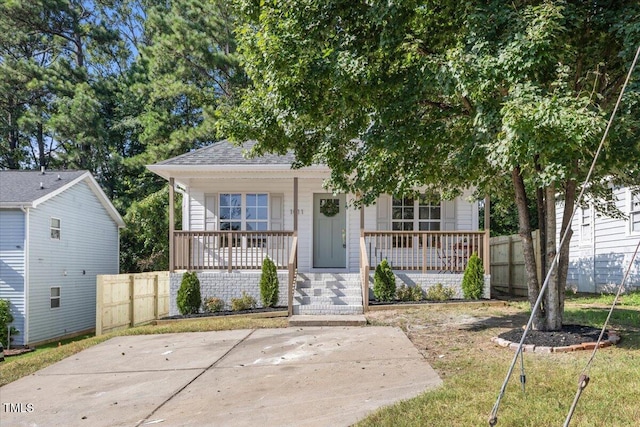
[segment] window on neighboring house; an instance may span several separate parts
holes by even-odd
[[[235,231],[264,231],[268,230],[268,194],[264,193],[221,193],[219,196],[219,209],[220,231],[228,230]],[[261,244],[263,240],[255,238],[247,242],[249,246],[257,246]],[[232,246],[238,246],[240,243],[240,239],[235,239]],[[221,244],[226,247],[226,240]]]
[[[56,308],[59,308],[61,304],[61,291],[60,287],[51,287],[50,290],[50,308],[52,309]]]
[[[630,209],[629,213],[630,223],[630,229],[632,233],[640,232],[640,190],[635,191],[630,191]]]
[[[392,230],[397,231],[436,231],[440,230],[441,220],[441,204],[439,200],[435,200],[425,195],[421,195],[417,198],[408,197],[406,198],[394,198],[392,205]],[[398,242],[395,238],[393,243],[394,247],[412,247],[412,240],[409,236],[405,236]]]
[[[587,243],[591,241],[592,227],[592,210],[590,206],[580,208],[580,239],[582,243]]]
[[[57,218],[51,218],[50,229],[50,233],[51,239],[58,240],[60,240],[61,236],[61,220]]]

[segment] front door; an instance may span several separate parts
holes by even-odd
[[[346,268],[346,244],[347,240],[346,231],[346,196],[343,194],[338,195],[326,194],[314,194],[313,227],[313,266],[317,268]]]

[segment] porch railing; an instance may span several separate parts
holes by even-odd
[[[235,269],[260,269],[265,257],[269,257],[274,263],[278,269],[288,269],[290,261],[294,236],[294,231],[175,231],[173,236],[174,254],[174,268],[180,270],[226,270],[230,272]]]
[[[366,240],[364,234],[360,238],[360,269],[361,281],[362,293],[363,309],[365,313],[368,311],[369,295],[369,274],[370,270],[369,259],[368,255],[367,250]]]
[[[489,265],[488,234],[483,231],[474,232],[468,231],[363,231],[364,247],[371,269],[375,268],[384,258],[394,270],[416,270],[424,272],[457,273],[464,272],[469,259],[474,252],[483,260],[485,272],[489,273]]]
[[[297,235],[294,231],[292,242],[292,247],[288,264],[288,315],[291,316],[293,315],[293,297],[295,292],[297,269],[297,241],[298,243]]]

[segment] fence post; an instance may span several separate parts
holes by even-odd
[[[154,276],[154,319],[158,320],[159,310],[159,273],[155,271]]]
[[[512,236],[508,236],[507,247],[507,280],[508,294],[513,296],[513,283],[514,281],[512,276],[513,268],[513,252],[512,248],[513,242]]]
[[[135,285],[135,275],[130,273],[129,278],[129,286],[130,314],[129,312],[130,318],[130,325],[132,328],[135,324],[135,293],[134,295],[135,288],[134,283]]]
[[[96,290],[96,316],[95,335],[98,336],[102,335],[102,329],[103,321],[102,323],[103,311],[103,286],[104,288],[103,279],[103,275],[97,275]]]

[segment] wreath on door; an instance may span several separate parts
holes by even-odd
[[[321,199],[320,208],[320,212],[324,215],[328,217],[332,217],[339,213],[339,199]]]

